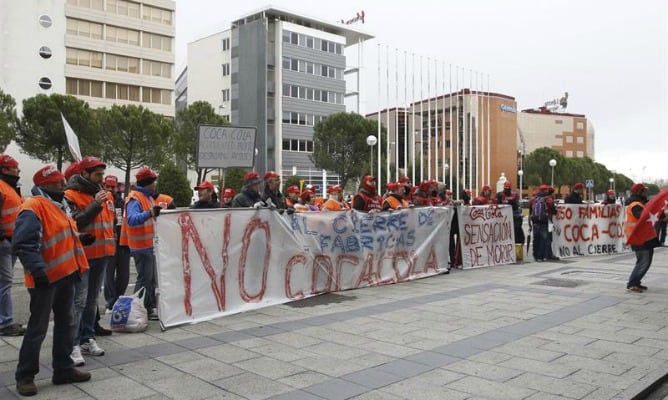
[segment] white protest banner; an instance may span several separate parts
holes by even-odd
[[[77,136],[61,112],[61,116],[68,144],[69,150],[75,162],[81,161],[82,157],[78,140]]]
[[[255,154],[255,150],[256,128],[207,125],[198,125],[197,148],[197,161],[196,163],[198,168],[226,168],[233,167],[248,168],[253,167]]]
[[[458,218],[463,268],[472,268],[508,264],[516,262],[514,239],[514,229],[512,211],[512,207],[507,205],[486,205],[484,206],[464,206],[458,207]]]
[[[554,228],[552,234],[552,249],[554,254],[561,258],[618,253],[626,252],[630,250],[625,244],[625,240],[623,228],[625,218],[624,207],[620,204],[603,205],[599,204],[562,204],[557,206],[557,211],[553,218]]]
[[[259,209],[164,211],[158,220],[156,255],[158,262],[159,305],[160,319],[164,327],[196,322],[329,292],[401,282],[447,271],[449,232],[454,209],[426,207],[388,213],[366,214],[355,211],[341,212],[280,214],[276,211]]]

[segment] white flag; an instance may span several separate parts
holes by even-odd
[[[80,161],[82,158],[78,140],[77,136],[61,112],[61,116],[66,136],[70,152],[72,156],[76,162]]]

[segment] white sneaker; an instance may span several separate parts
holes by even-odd
[[[81,348],[81,353],[94,356],[101,356],[105,354],[105,351],[98,346],[95,339],[91,338],[85,343],[80,346]]]
[[[109,308],[105,308],[105,310],[104,314],[107,315],[112,314],[113,312],[113,310]]]
[[[72,352],[70,356],[73,361],[75,366],[77,367],[85,365],[85,360],[83,356],[82,355],[82,350],[80,346],[74,346]]]

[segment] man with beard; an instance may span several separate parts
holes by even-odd
[[[26,330],[19,324],[14,323],[12,301],[10,292],[12,287],[15,258],[12,254],[11,247],[11,242],[19,206],[23,202],[17,185],[20,171],[18,163],[15,159],[8,155],[2,154],[0,158],[0,271],[0,336],[22,336]]]
[[[272,171],[267,171],[264,175],[264,191],[262,195],[262,199],[267,205],[271,206],[272,203],[277,209],[282,210],[286,208],[285,198],[280,189],[280,176],[276,172]]]

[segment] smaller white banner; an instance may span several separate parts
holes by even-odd
[[[458,207],[458,220],[461,245],[463,268],[473,268],[516,263],[512,207],[507,205],[486,205],[484,206],[466,206]]]

